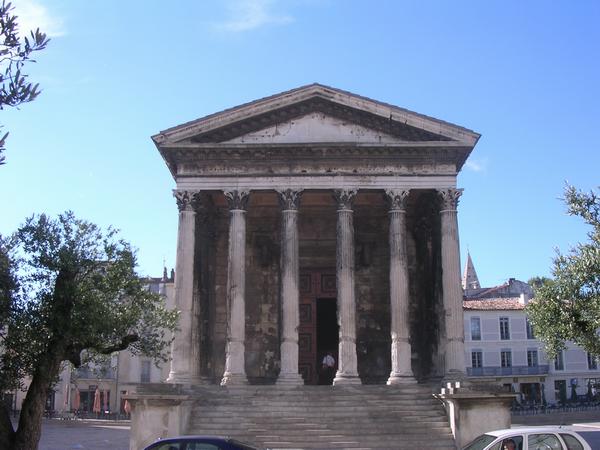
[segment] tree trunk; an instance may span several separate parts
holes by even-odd
[[[18,427],[15,433],[14,439],[11,450],[36,450],[41,436],[42,421],[48,392],[59,374],[61,360],[59,352],[53,352],[52,349],[48,352],[48,356],[42,361],[34,373],[24,401],[21,410]]]
[[[4,404],[0,404],[0,449],[9,449],[13,448],[13,442],[15,435],[12,423],[10,416],[10,411],[8,407]]]

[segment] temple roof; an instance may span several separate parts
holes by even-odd
[[[276,147],[285,158],[304,152],[303,148],[320,146],[320,151],[335,151],[342,159],[352,147],[354,152],[377,152],[381,155],[408,155],[409,160],[420,154],[428,158],[437,158],[441,154],[445,161],[451,161],[457,173],[480,137],[478,133],[462,127],[399,107],[334,88],[315,83],[237,106],[164,130],[152,137],[173,175],[177,177],[177,168],[184,160],[189,162],[192,158],[203,159],[215,153],[226,156],[230,152],[252,156],[253,152],[265,152]]]

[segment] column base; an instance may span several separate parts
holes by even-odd
[[[393,374],[395,375],[390,375],[386,383],[388,385],[401,385],[416,384],[417,382],[415,378],[411,375],[399,375]]]
[[[304,380],[300,374],[296,373],[297,374],[291,373],[286,373],[284,374],[280,374],[277,379],[275,384],[279,386],[299,386],[304,385]]]
[[[183,374],[174,372],[170,372],[167,379],[164,381],[167,383],[176,384],[197,385],[210,384],[210,380],[208,378],[199,376],[191,376],[187,374]]]
[[[340,385],[360,385],[363,383],[358,375],[345,375],[337,373],[333,381],[333,386]]]
[[[225,373],[221,381],[220,386],[240,386],[249,384],[247,378],[245,374],[239,374]]]

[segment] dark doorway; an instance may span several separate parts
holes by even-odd
[[[306,384],[312,385],[319,384],[323,358],[327,351],[331,351],[337,363],[338,330],[336,312],[336,276],[334,271],[316,270],[305,270],[301,272],[299,289],[300,293],[298,337],[299,337],[299,370]]]
[[[317,321],[316,326],[317,330],[317,356],[318,358],[317,365],[320,369],[319,376],[319,384],[332,384],[334,375],[337,369],[339,334],[339,327],[337,321],[337,302],[335,298],[319,298],[317,301]],[[323,360],[330,351],[336,363],[333,368],[327,368],[323,366]]]

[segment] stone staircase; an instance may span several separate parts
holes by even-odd
[[[274,386],[247,386],[243,388],[218,388],[196,392],[188,433],[228,436],[266,448],[281,449],[456,449],[444,409],[440,403],[431,396],[434,386],[424,385],[402,386],[362,386],[305,386],[285,389]]]

